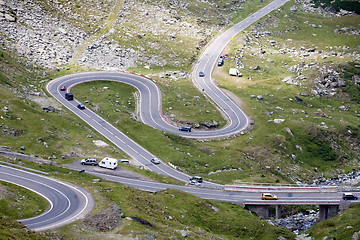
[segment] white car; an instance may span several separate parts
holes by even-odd
[[[81,162],[82,165],[91,165],[93,166],[98,165],[97,159],[93,158],[84,158],[86,159],[82,159]]]
[[[202,177],[198,176],[194,176],[189,179],[189,184],[196,185],[201,185],[201,184],[203,181]]]
[[[160,164],[160,160],[157,158],[153,158],[152,157],[151,162],[155,164]]]

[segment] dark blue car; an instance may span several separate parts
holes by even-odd
[[[180,131],[184,131],[191,132],[191,127],[187,126],[183,126],[179,128]]]

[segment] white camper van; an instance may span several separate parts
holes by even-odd
[[[235,68],[230,68],[229,71],[229,75],[232,76],[236,76],[240,77],[243,75]]]
[[[118,160],[113,158],[106,157],[102,159],[98,164],[98,166],[111,169],[116,169],[118,165]]]

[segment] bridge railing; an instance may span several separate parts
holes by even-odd
[[[225,185],[224,188],[225,191],[230,191],[263,192],[274,192],[272,191],[281,192],[338,192],[338,186],[302,186],[290,184],[283,184],[275,185],[267,184],[269,185],[264,184],[242,183],[244,184],[234,185]]]

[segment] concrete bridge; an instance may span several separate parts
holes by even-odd
[[[244,184],[242,185],[225,185],[225,191],[242,192],[251,192],[258,193],[269,192],[276,193],[283,200],[244,200],[241,205],[242,207],[255,213],[265,219],[269,219],[271,207],[275,207],[275,218],[277,219],[281,218],[281,212],[284,205],[319,205],[319,221],[322,221],[337,215],[339,211],[347,208],[352,204],[360,204],[360,200],[354,201],[342,200],[342,192],[360,192],[360,188],[355,188],[332,186],[324,187],[300,186],[288,184],[284,185],[256,184]],[[307,196],[313,196],[313,200],[308,199],[296,200],[296,198],[290,199],[296,193],[303,195],[307,194]],[[329,199],[330,196],[324,197],[323,193],[332,193],[332,199]]]
[[[277,219],[281,218],[281,212],[284,205],[319,205],[319,221],[322,221],[332,217],[335,217],[338,213],[340,209],[340,201],[289,201],[267,200],[262,200],[260,201],[246,201],[242,204],[244,208],[253,212],[265,219],[269,219],[270,215],[270,207],[273,206],[275,207],[275,218]]]

